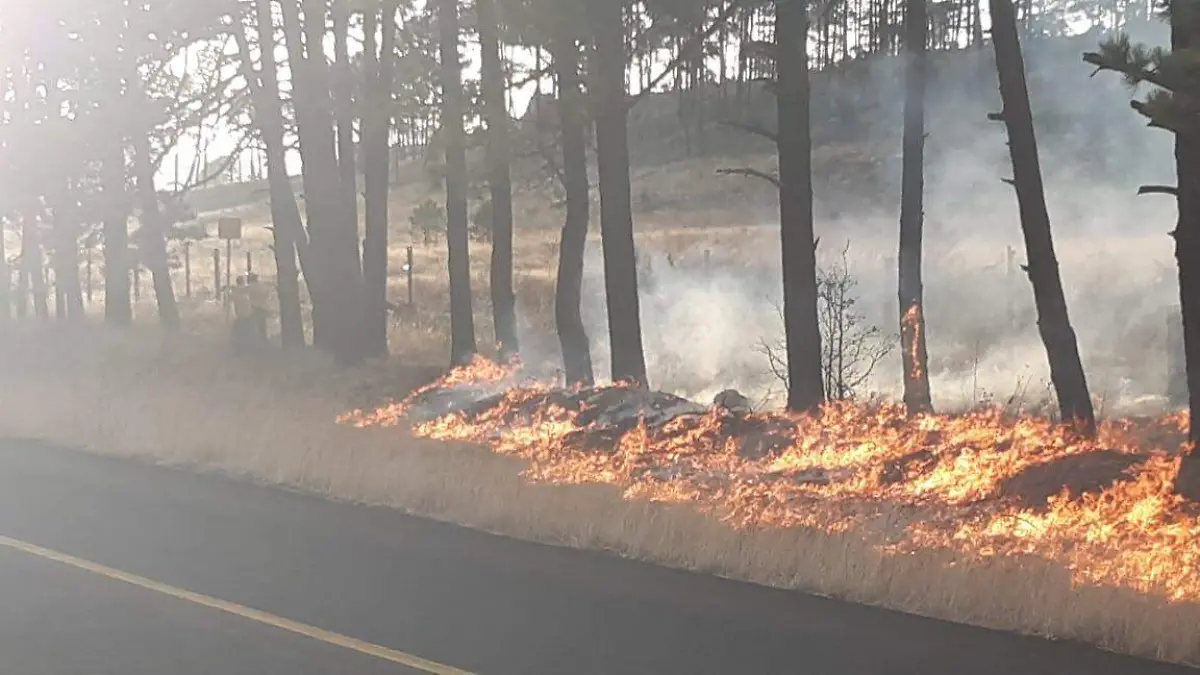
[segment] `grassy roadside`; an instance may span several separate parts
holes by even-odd
[[[964,559],[947,550],[927,549],[896,556],[880,545],[897,531],[901,513],[878,518],[864,531],[836,534],[805,528],[736,530],[687,508],[627,500],[613,486],[558,486],[528,483],[521,474],[525,464],[476,446],[416,440],[401,429],[352,429],[333,422],[358,397],[399,394],[429,379],[431,373],[408,368],[339,375],[316,359],[248,363],[227,359],[222,348],[193,339],[56,330],[19,333],[0,339],[0,435],[44,440],[105,454],[177,466],[208,469],[335,498],[394,507],[412,513],[528,540],[594,549],[673,566],[1000,629],[1088,641],[1110,649],[1171,661],[1200,663],[1200,606],[1148,596],[1124,588],[1076,586],[1067,570],[1035,557]]]

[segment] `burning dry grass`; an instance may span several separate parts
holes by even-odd
[[[617,552],[631,557],[999,628],[1088,640],[1111,648],[1176,661],[1200,662],[1198,586],[1195,578],[1197,525],[1161,488],[1170,470],[1177,420],[1108,424],[1100,444],[1078,445],[1038,421],[1005,419],[991,413],[906,423],[891,409],[832,408],[820,422],[697,407],[676,399],[613,389],[570,393],[514,383],[504,369],[457,373],[455,392],[471,391],[455,405],[472,405],[470,417],[437,415],[409,435],[401,406],[387,406],[354,417],[364,428],[332,422],[351,398],[374,399],[382,392],[399,397],[429,379],[411,371],[377,370],[366,386],[361,373],[334,375],[323,363],[232,362],[208,345],[159,338],[35,333],[0,340],[0,436],[36,438],[107,454],[212,469],[348,500],[382,504],[517,537]],[[420,401],[431,401],[447,391],[437,386],[418,388]]]
[[[702,411],[672,397],[620,388],[570,392],[534,386],[485,395],[504,386],[496,365],[481,361],[415,393],[403,402],[343,417],[343,421],[361,427],[402,424],[406,417],[436,418],[416,424],[415,434],[432,439],[490,444],[498,453],[527,460],[530,480],[562,485],[605,484],[620,488],[625,499],[688,506],[741,531],[805,528],[835,536],[853,536],[891,561],[936,550],[952,556],[952,564],[989,569],[997,562],[1025,565],[1034,560],[1062,571],[1076,589],[1126,591],[1194,612],[1200,597],[1200,516],[1170,492],[1184,421],[1177,414],[1158,419],[1107,421],[1095,441],[1083,441],[1042,419],[1013,418],[995,410],[908,420],[897,406],[831,405],[818,420],[716,408]],[[1096,607],[1086,623],[1128,620]],[[433,402],[441,413],[457,391],[461,412],[429,414]],[[1185,649],[1194,659],[1200,640],[1192,634]],[[983,622],[994,621],[982,607]]]

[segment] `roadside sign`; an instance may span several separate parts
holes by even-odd
[[[242,238],[242,219],[230,217],[223,217],[218,220],[218,238],[229,241]]]

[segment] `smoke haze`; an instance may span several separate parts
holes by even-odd
[[[1113,75],[1093,77],[1080,54],[1095,47],[1102,37],[1096,34],[1068,39],[1028,41],[1025,53],[1052,226],[1068,300],[1092,390],[1104,412],[1139,410],[1161,405],[1167,377],[1165,330],[1170,310],[1179,302],[1171,241],[1176,211],[1170,198],[1136,196],[1139,184],[1174,182],[1170,135],[1147,127],[1127,104],[1135,94]],[[926,145],[925,299],[934,402],[944,409],[962,407],[989,397],[1032,403],[1048,395],[1048,368],[1037,332],[1031,289],[1019,267],[1025,258],[1014,191],[1000,179],[1011,176],[1003,125],[985,120],[1000,107],[991,50],[932,53]],[[776,222],[765,218],[760,227],[715,231],[692,249],[667,251],[648,236],[640,245],[643,331],[651,380],[655,387],[701,400],[732,386],[757,401],[776,402],[783,389],[758,346],[781,337],[779,240]],[[825,74],[814,81],[814,136],[818,143],[838,143],[867,155],[873,169],[839,182],[817,175],[816,214],[822,266],[836,262],[847,245],[850,268],[858,284],[858,311],[890,337],[897,329],[895,253],[898,223],[903,86],[898,59],[880,58],[846,67],[833,86]],[[601,251],[589,246],[583,306],[598,376],[609,372]],[[901,382],[898,354],[880,363],[863,394],[898,395]],[[1156,42],[1166,38],[1162,25],[1133,26],[1133,37]],[[754,213],[774,213],[774,202],[749,204]],[[1016,252],[1010,266],[1007,247]]]

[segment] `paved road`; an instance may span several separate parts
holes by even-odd
[[[377,649],[421,658],[481,675],[706,674],[901,675],[1063,675],[1186,675],[1197,671],[1137,661],[1076,645],[1018,637],[721,580],[581,552],[527,544],[373,508],[345,505],[221,478],[98,458],[33,444],[0,443],[0,671],[22,675],[107,675],[319,673],[358,674],[423,672],[363,652]],[[239,616],[252,608],[270,615]]]

